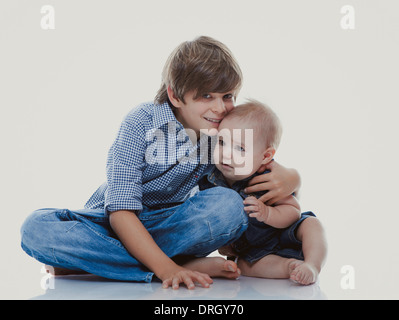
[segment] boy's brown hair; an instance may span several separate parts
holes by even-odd
[[[160,104],[169,101],[167,91],[168,85],[172,89],[175,95],[185,104],[184,98],[185,94],[191,91],[195,91],[194,100],[206,93],[215,92],[222,93],[232,91],[237,95],[242,85],[242,72],[237,62],[228,48],[222,43],[210,37],[205,36],[201,36],[192,41],[186,41],[179,45],[170,55],[163,69],[161,86],[155,98],[155,102]]]
[[[265,148],[273,147],[275,150],[279,146],[282,134],[282,126],[278,117],[270,107],[256,100],[252,99],[244,103],[237,106],[225,116],[225,119],[232,117],[238,118],[242,121],[249,121],[254,132],[254,137],[265,140]]]

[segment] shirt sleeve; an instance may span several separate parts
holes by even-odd
[[[144,158],[146,146],[145,137],[145,131],[140,121],[133,123],[125,120],[122,123],[117,136],[108,153],[107,166],[107,179],[108,187],[105,196],[105,214],[116,211],[121,210],[133,210],[138,211],[142,210],[142,173],[145,165]]]

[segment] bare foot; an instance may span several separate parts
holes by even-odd
[[[285,258],[275,255],[271,254],[264,257],[259,260],[252,263],[247,261],[243,259],[238,259],[238,265],[241,270],[243,275],[251,277],[256,277],[270,279],[288,279],[293,270],[299,265],[303,263],[303,261],[298,260],[291,258]]]
[[[290,279],[300,284],[305,285],[309,285],[315,283],[317,279],[319,271],[315,267],[308,263],[304,262],[295,265],[291,273],[290,274]]]
[[[288,274],[291,275],[294,270],[302,264],[304,263],[304,261],[295,259],[291,258],[293,259],[288,259],[290,260],[288,266]]]
[[[219,254],[229,257],[233,257],[237,256],[237,254],[234,250],[231,245],[227,245],[218,249]]]
[[[55,276],[60,275],[58,276],[69,275],[88,274],[88,273],[82,270],[74,270],[55,267],[49,265],[45,265],[45,268],[46,272],[50,274]]]
[[[203,258],[197,258],[183,265],[183,267],[191,270],[200,272],[208,274],[211,277],[221,277],[229,279],[236,279],[240,276],[241,272],[237,265],[234,261],[228,260],[223,259],[225,258],[219,257],[205,257]]]

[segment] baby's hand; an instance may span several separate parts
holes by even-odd
[[[269,207],[264,204],[264,203],[253,196],[248,196],[244,201],[244,205],[245,205],[244,209],[248,214],[249,212],[249,217],[255,217],[258,221],[262,222],[267,223],[268,218],[269,214]]]

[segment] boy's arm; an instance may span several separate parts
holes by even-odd
[[[249,206],[244,207],[244,211],[249,212],[249,217],[255,217],[257,220],[276,228],[285,228],[289,226],[300,218],[301,211],[300,210],[300,206],[298,202],[294,196],[289,196],[277,202],[276,202],[274,206],[268,206],[264,204],[261,200],[254,197],[249,197],[244,200],[244,204]]]
[[[293,193],[298,194],[301,183],[301,179],[299,173],[294,169],[285,167],[275,161],[272,161],[267,164],[262,166],[258,171],[258,174],[270,169],[269,173],[262,174],[255,177],[249,181],[248,186],[245,191],[248,194],[260,191],[269,191],[259,198],[259,199],[268,205],[272,205],[285,198]]]
[[[189,289],[194,289],[193,281],[197,281],[207,288],[212,281],[208,275],[188,270],[175,264],[159,247],[134,212],[142,209],[142,174],[146,153],[146,132],[142,121],[130,121],[124,120],[108,155],[107,170],[107,177],[108,187],[105,196],[105,211],[109,216],[111,226],[129,253],[155,273],[158,278],[162,280],[164,288],[170,286],[175,289],[179,288],[179,283],[185,283]]]
[[[155,273],[155,274],[163,283],[164,288],[170,286],[174,289],[178,289],[180,283],[185,283],[188,289],[195,289],[194,281],[200,282],[198,283],[207,288],[212,281],[208,275],[186,269],[178,265],[165,254],[154,241],[150,234],[133,211],[121,210],[110,213],[110,223],[112,228],[122,242],[129,253]]]

